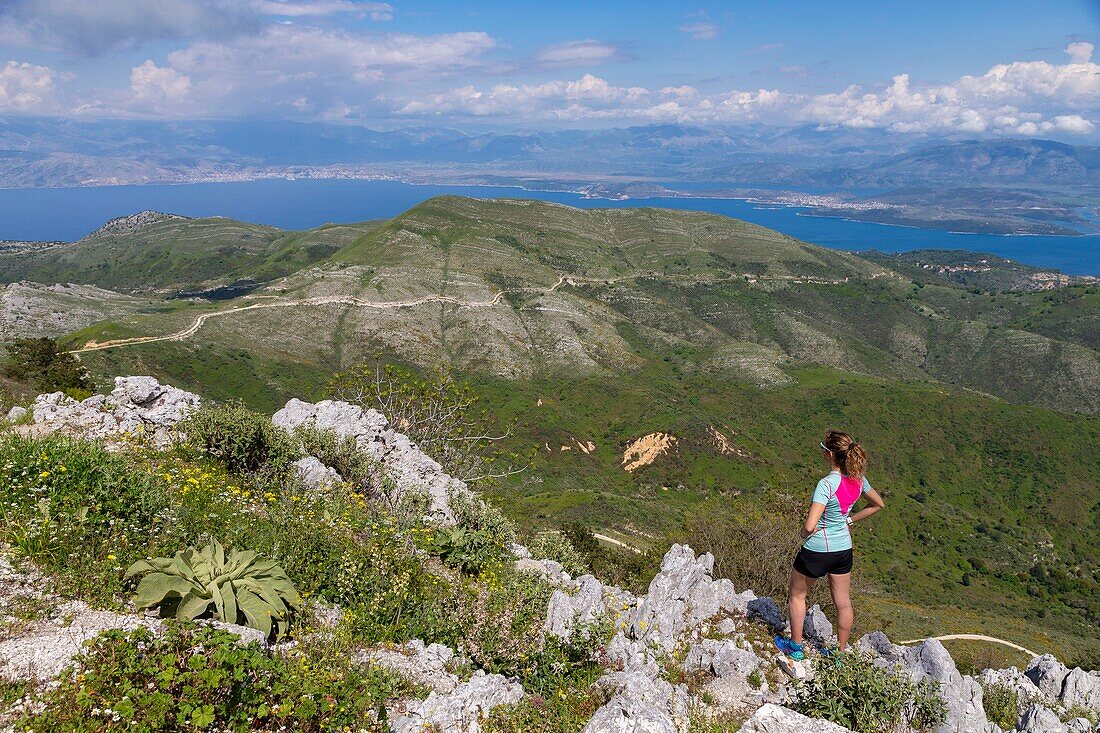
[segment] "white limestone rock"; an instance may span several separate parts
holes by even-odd
[[[1048,708],[1042,705],[1033,705],[1022,714],[1015,729],[1021,733],[1067,733],[1068,729],[1067,725],[1061,722],[1057,715]]]
[[[833,628],[819,605],[815,604],[806,614],[804,625],[804,633],[806,638],[823,643],[828,643],[834,638],[833,633]]]
[[[373,409],[366,410],[346,402],[326,400],[313,404],[297,399],[292,399],[271,418],[274,424],[291,432],[302,425],[311,425],[323,430],[330,430],[342,437],[350,437],[355,440],[357,447],[380,464],[382,472],[395,488],[396,494],[392,499],[397,503],[408,497],[422,496],[427,499],[429,516],[443,524],[452,524],[457,520],[449,498],[456,493],[477,500],[464,482],[445,473],[441,465],[425,453],[407,436],[392,429],[384,415]],[[379,488],[385,485],[386,481],[379,481]]]
[[[684,669],[689,672],[704,672],[711,673],[720,678],[733,676],[746,677],[764,662],[752,652],[742,648],[730,640],[706,639],[690,647],[684,662]]]
[[[1070,671],[1064,679],[1060,700],[1066,708],[1078,707],[1093,712],[1100,713],[1100,671],[1086,671],[1078,667]]]
[[[1045,654],[1032,659],[1024,673],[1046,697],[1053,699],[1057,699],[1061,696],[1064,683],[1069,674],[1069,669],[1059,662],[1053,655]]]
[[[15,635],[0,641],[0,679],[12,682],[43,682],[57,675],[80,654],[84,642],[93,638],[103,631],[113,629],[132,631],[142,627],[159,631],[162,622],[147,617],[92,609],[79,600],[60,605],[49,619],[32,623]]]
[[[158,382],[155,378],[146,376],[116,377],[115,388],[110,395],[95,395],[79,402],[60,392],[38,395],[32,409],[35,423],[50,431],[59,431],[81,438],[106,440],[110,446],[129,435],[150,440],[156,447],[165,447],[174,441],[176,425],[201,404],[200,396]]]
[[[828,721],[808,717],[790,709],[771,703],[767,703],[760,707],[741,728],[741,733],[850,733],[849,729]]]
[[[373,664],[391,670],[416,683],[425,686],[438,693],[445,694],[453,692],[460,684],[460,679],[449,670],[455,656],[454,651],[444,645],[436,643],[426,645],[418,639],[396,648],[381,648],[366,650],[356,653],[355,660],[360,664]]]
[[[438,729],[447,733],[479,733],[481,729],[480,723],[481,717],[500,705],[519,703],[524,693],[522,686],[497,674],[487,674],[479,669],[468,681],[458,686],[451,692],[444,694],[434,691],[424,700],[415,704],[404,714],[391,721],[391,727],[394,733],[422,733],[426,730]]]
[[[543,636],[553,635],[564,640],[569,639],[575,626],[593,623],[608,612],[604,600],[604,585],[592,575],[585,575],[578,578],[579,587],[573,595],[561,589],[555,590],[550,599],[543,627]]]
[[[294,462],[293,469],[296,476],[307,489],[314,490],[322,489],[340,484],[343,479],[336,470],[327,466],[316,457],[308,456]]]

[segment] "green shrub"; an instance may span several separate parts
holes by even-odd
[[[261,560],[254,551],[232,551],[228,556],[220,543],[213,541],[201,550],[191,547],[176,553],[174,557],[138,561],[129,568],[125,577],[142,576],[133,601],[138,609],[158,608],[162,616],[191,620],[210,616],[225,622],[245,625],[259,630],[267,636],[281,637],[285,634],[291,611],[299,604],[298,594],[284,570],[271,560]]]
[[[945,719],[946,707],[937,684],[929,679],[916,684],[902,671],[886,671],[875,665],[869,655],[851,653],[823,659],[816,664],[814,676],[799,689],[795,709],[808,716],[826,719],[860,733],[881,733],[907,727],[921,731],[935,728]]]
[[[355,438],[350,436],[341,437],[335,431],[320,429],[312,425],[303,425],[294,430],[294,436],[301,448],[301,453],[317,457],[322,463],[335,469],[344,480],[356,486],[362,486],[373,474],[375,467],[375,461],[358,448]]]
[[[528,549],[534,559],[552,559],[562,564],[564,570],[575,577],[589,572],[585,556],[578,550],[564,533],[554,530],[549,530],[538,533],[529,543]]]
[[[91,390],[94,385],[86,368],[73,355],[61,350],[55,340],[48,338],[22,338],[5,345],[8,357],[0,369],[4,376],[28,384],[41,392],[63,391],[76,399],[83,399],[91,395]]]
[[[459,569],[464,573],[476,575],[489,568],[499,564],[503,556],[503,549],[495,537],[484,529],[471,530],[461,526],[439,528],[435,533],[431,549],[447,566]]]
[[[294,730],[308,733],[337,730],[388,731],[381,709],[384,702],[409,692],[409,687],[396,676],[375,667],[362,667],[349,661],[347,654],[323,645],[301,645],[288,656],[270,657],[256,645],[241,645],[236,636],[217,629],[172,624],[159,636],[143,628],[132,632],[108,631],[87,643],[74,668],[58,676],[58,686],[41,694],[44,711],[24,715],[16,724],[16,730],[39,733],[86,732],[137,730],[144,732],[210,730],[240,732],[259,730]]]
[[[515,527],[499,510],[476,495],[455,492],[449,496],[449,502],[455,515],[457,526],[453,528],[443,528],[436,532],[431,551],[439,555],[449,566],[459,568],[468,573],[477,574],[492,566],[501,564],[509,555],[517,537]]]
[[[327,396],[383,412],[396,430],[406,434],[443,466],[448,474],[469,482],[492,482],[522,470],[531,461],[521,456],[499,451],[499,439],[509,432],[491,419],[480,405],[480,398],[469,385],[456,381],[450,373],[440,372],[424,375],[393,364],[383,365],[359,364],[334,376],[328,386]]]
[[[211,457],[219,461],[235,474],[257,473],[278,476],[283,474],[300,455],[297,445],[288,433],[272,424],[268,417],[249,409],[242,404],[235,402],[221,405],[205,405],[188,416],[181,424],[180,429],[187,436],[186,447],[197,454]]]
[[[602,703],[600,695],[586,686],[563,689],[554,695],[528,694],[518,704],[496,707],[481,725],[482,733],[575,733],[580,732]]]
[[[136,469],[133,456],[108,453],[101,445],[58,436],[36,439],[7,434],[0,437],[0,539],[17,558],[29,560],[54,577],[58,593],[108,604],[122,589],[121,570],[130,563],[149,554],[151,547],[166,540],[175,524],[164,481],[147,470]]]
[[[598,661],[611,635],[610,623],[603,621],[578,627],[569,643],[552,636],[543,642],[541,635],[552,587],[536,573],[508,571],[499,574],[492,572],[476,578],[465,578],[455,587],[444,608],[449,624],[442,639],[466,656],[475,667],[519,679],[529,692],[550,696],[577,685],[586,687],[594,682],[601,672]]]
[[[349,544],[334,573],[334,586],[326,587],[322,595],[340,604],[345,610],[349,626],[357,637],[369,642],[390,641],[398,642],[414,638],[439,638],[453,623],[447,616],[442,604],[452,591],[451,584],[447,578],[433,572],[425,564],[426,557],[416,546],[410,533],[384,518],[376,518],[356,534],[354,543]]]
[[[1018,708],[1018,693],[1011,686],[996,684],[991,684],[983,688],[983,706],[988,719],[1003,729],[1010,730],[1015,727],[1019,717]]]

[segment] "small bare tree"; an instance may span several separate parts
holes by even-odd
[[[468,483],[493,481],[525,471],[531,462],[516,454],[500,450],[497,446],[511,435],[510,428],[499,433],[490,430],[491,421],[479,404],[479,398],[469,386],[458,382],[448,372],[440,371],[425,376],[395,365],[376,363],[355,366],[334,376],[327,391],[331,398],[378,410],[389,419],[395,429],[408,435],[427,453],[439,462],[449,474]]]

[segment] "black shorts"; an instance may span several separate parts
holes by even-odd
[[[828,574],[840,575],[850,573],[853,566],[853,553],[852,549],[834,552],[819,552],[811,551],[801,548],[795,558],[793,564],[793,568],[802,575],[812,578],[820,578]]]

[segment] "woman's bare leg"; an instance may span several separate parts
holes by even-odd
[[[837,610],[838,618],[838,643],[841,651],[846,649],[854,621],[854,613],[850,598],[850,591],[851,577],[850,573],[836,575],[832,574],[828,575],[829,586],[833,602]]]
[[[806,601],[808,593],[814,583],[815,579],[803,575],[793,569],[791,573],[789,600],[789,615],[792,641],[800,645],[803,640],[803,629],[806,612]]]

